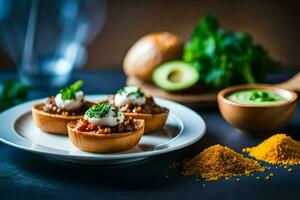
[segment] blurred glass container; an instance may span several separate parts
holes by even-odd
[[[73,70],[80,67],[85,63],[87,56],[86,46],[96,35],[100,30],[106,18],[106,0],[7,0],[0,0],[0,44],[9,56],[13,59],[17,66],[19,75],[22,81],[34,87],[58,87],[67,83]]]

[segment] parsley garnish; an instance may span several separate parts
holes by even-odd
[[[111,108],[111,106],[106,104],[102,104],[98,105],[95,105],[91,107],[86,111],[85,115],[90,118],[102,118],[106,116],[109,112]],[[117,110],[118,109],[115,109],[116,111],[113,110],[114,114]]]
[[[118,113],[119,113],[118,109],[115,108],[113,109],[112,110],[114,114],[113,116],[114,118],[118,117]]]
[[[62,100],[73,99],[75,99],[75,94],[83,85],[83,81],[81,80],[76,81],[74,84],[71,85],[61,89],[60,92],[62,96]]]
[[[141,97],[145,96],[144,95],[143,91],[139,88],[138,88],[134,91],[129,92],[126,96],[128,97],[133,96],[134,96],[138,98]],[[117,90],[118,95],[119,94],[123,94],[127,92],[126,90],[128,90],[128,87],[124,87]]]
[[[269,93],[268,93],[264,91],[255,91],[251,94],[250,99],[250,100],[258,102],[274,101],[276,101],[276,99],[275,98],[270,96]]]
[[[126,87],[121,87],[123,88],[119,88],[117,91],[118,94],[122,94],[126,91],[125,90],[124,88]]]

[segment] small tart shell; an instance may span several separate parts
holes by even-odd
[[[32,108],[32,113],[33,119],[37,127],[46,132],[56,134],[66,135],[68,134],[67,125],[70,121],[78,120],[83,118],[83,115],[67,116],[62,115],[58,114],[51,114],[44,111],[43,110],[43,103],[38,103],[40,104],[35,104]]]
[[[145,134],[160,130],[164,125],[165,124],[168,117],[169,111],[167,108],[166,111],[162,113],[156,114],[137,113],[125,112],[124,113],[125,116],[130,116],[134,119],[143,119],[145,122],[145,127],[144,134]],[[106,100],[103,100],[105,101],[100,101],[99,104],[103,103],[107,103],[110,101]]]
[[[129,112],[124,113],[126,117],[127,116],[131,116],[134,119],[143,119],[145,122],[145,128],[144,132],[145,134],[160,130],[164,125],[168,117],[169,111],[170,110],[166,110],[165,112],[157,114],[153,114],[137,113],[127,113]]]
[[[69,138],[73,145],[83,151],[98,153],[110,153],[124,151],[129,149],[135,146],[140,140],[144,132],[144,120],[134,120],[137,124],[137,129],[133,131],[120,133],[104,134],[100,134],[93,131],[79,131],[75,129],[77,121],[69,122],[67,126]]]

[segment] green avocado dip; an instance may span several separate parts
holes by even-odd
[[[245,90],[234,93],[228,96],[227,99],[237,103],[249,105],[270,105],[280,103],[287,101],[288,100],[275,92],[271,91],[272,90],[254,89],[248,89],[250,90]]]

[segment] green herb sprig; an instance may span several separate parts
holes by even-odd
[[[139,88],[138,87],[136,91],[129,92],[126,96],[128,97],[132,96],[137,97],[137,98],[142,97],[144,96],[144,92]],[[119,94],[124,94],[126,91],[126,87],[124,87],[117,90],[118,95]]]
[[[102,118],[107,116],[109,112],[112,107],[113,106],[111,106],[107,104],[101,104],[99,105],[95,105],[91,107],[86,111],[85,115],[90,118]],[[114,114],[116,111],[113,110]],[[117,110],[116,108],[115,110]]]
[[[252,93],[249,99],[253,101],[260,102],[275,101],[277,100],[273,97],[269,95],[270,94],[264,91],[256,91]]]
[[[62,96],[62,100],[75,99],[75,93],[83,86],[84,82],[81,80],[76,81],[74,84],[73,84],[64,88],[61,89],[60,92]]]
[[[27,95],[29,87],[18,81],[10,80],[9,80],[0,85],[0,111],[2,111],[10,107],[18,104],[23,102],[27,99]]]

